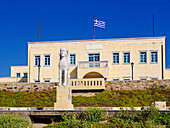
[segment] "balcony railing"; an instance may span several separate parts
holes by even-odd
[[[70,79],[70,86],[72,90],[94,90],[101,89],[105,89],[105,82],[104,78],[91,78],[89,79]]]
[[[92,68],[97,67],[101,68],[108,67],[108,61],[80,61],[79,64],[79,68]]]

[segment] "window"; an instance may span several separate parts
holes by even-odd
[[[75,65],[75,54],[70,54],[70,63],[71,65]]]
[[[44,65],[46,66],[50,66],[50,55],[44,55]]]
[[[147,78],[145,77],[141,77],[140,80],[147,80]]]
[[[95,61],[100,61],[100,54],[98,53],[94,53],[96,54],[88,54],[88,57],[90,62],[89,63],[89,67],[100,67],[100,63],[95,63]]]
[[[151,80],[158,80],[158,77],[151,77]]]
[[[35,56],[35,66],[40,66],[40,56]]]
[[[24,78],[27,78],[27,73],[24,73]]]
[[[119,64],[119,53],[113,53],[113,64]]]
[[[16,73],[16,77],[20,77],[20,73]]]
[[[130,62],[130,53],[124,53],[124,62],[125,64],[129,64]]]
[[[119,78],[113,78],[113,81],[119,81]]]
[[[34,82],[41,82],[38,80],[34,80]]]
[[[44,82],[50,82],[50,79],[45,79]]]
[[[146,59],[147,55],[146,57],[146,52],[140,52],[140,63],[146,63]]]
[[[129,78],[123,78],[124,81],[129,81],[131,79]]]
[[[89,61],[100,61],[100,57],[99,53],[95,54],[89,54]]]
[[[151,52],[151,63],[157,63],[158,61],[157,52]]]

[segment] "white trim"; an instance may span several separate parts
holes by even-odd
[[[151,52],[158,52],[158,50],[148,50]]]
[[[27,42],[28,44],[33,45],[38,45],[36,44],[41,45],[42,45],[46,44],[44,45],[53,44],[65,44],[63,43],[70,44],[85,43],[89,43],[108,42],[108,43],[111,42],[120,42],[133,41],[140,40],[138,41],[150,40],[154,40],[152,41],[156,40],[160,40],[160,41],[165,39],[167,37],[163,36],[165,37],[142,37],[142,38],[140,37],[136,38],[138,37],[134,38],[128,38],[112,39],[103,39],[105,40],[101,39],[98,39],[94,41],[95,40],[79,40],[75,41],[77,40],[70,41],[72,40],[68,41],[70,40],[66,41],[44,41],[44,43],[42,42]]]
[[[86,52],[89,54],[100,54],[100,52]]]
[[[147,52],[147,50],[139,50],[139,52]]]
[[[41,54],[32,54],[35,56],[41,56]]]
[[[120,51],[112,51],[112,53],[120,53]]]

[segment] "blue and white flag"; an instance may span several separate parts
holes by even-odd
[[[105,22],[101,21],[97,19],[95,19],[94,22],[94,26],[101,28],[103,28],[104,30],[105,26]]]

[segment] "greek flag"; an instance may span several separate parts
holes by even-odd
[[[94,26],[101,28],[103,28],[104,30],[105,26],[105,22],[101,21],[97,19],[95,19],[94,22]]]

